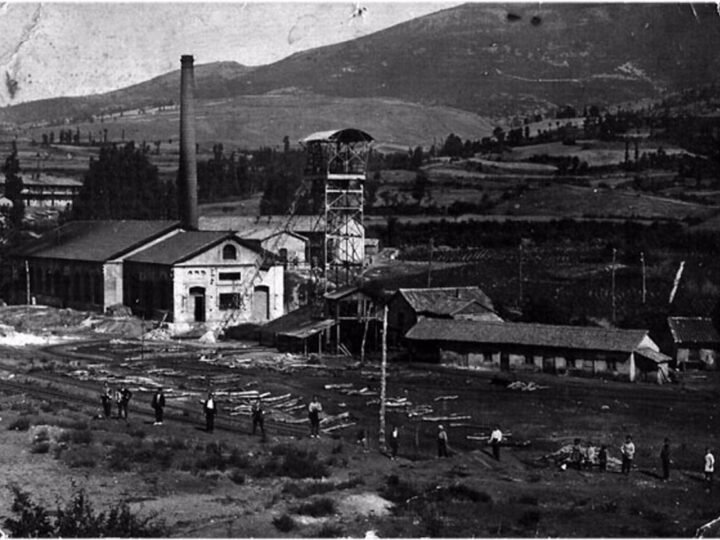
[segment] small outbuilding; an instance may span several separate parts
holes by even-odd
[[[720,348],[720,334],[710,318],[692,317],[669,317],[668,322],[674,345],[673,358],[676,368],[680,370],[691,369],[701,369],[716,368],[718,355]]]
[[[536,324],[426,318],[422,318],[405,336],[413,360],[434,362],[461,367],[490,370],[520,370],[578,374],[603,374],[626,377],[631,381],[647,379],[663,382],[668,381],[668,365],[671,358],[661,353],[646,330],[628,330]]]

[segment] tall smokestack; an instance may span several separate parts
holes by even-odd
[[[189,230],[198,230],[197,189],[196,135],[195,128],[194,80],[193,55],[182,55],[181,60],[181,86],[180,109],[180,157],[178,187],[178,202],[179,216],[183,227]]]

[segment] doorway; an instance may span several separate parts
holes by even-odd
[[[192,287],[189,291],[192,302],[194,313],[194,322],[206,322],[205,287]]]
[[[254,321],[264,321],[269,319],[269,287],[264,285],[256,286],[254,290],[252,310],[252,316]]]

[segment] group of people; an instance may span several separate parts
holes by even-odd
[[[103,416],[107,419],[112,418],[112,413],[113,403],[115,403],[117,408],[117,418],[127,420],[128,416],[128,405],[133,393],[124,384],[114,390],[110,386],[107,382],[105,382],[101,396],[101,400],[103,411]]]

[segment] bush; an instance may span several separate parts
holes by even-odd
[[[31,447],[31,453],[38,454],[43,454],[48,453],[50,449],[50,445],[49,441],[46,440],[42,441],[35,441]]]
[[[279,531],[284,532],[289,532],[295,528],[296,524],[293,518],[287,514],[284,514],[281,516],[273,519],[273,524]]]
[[[537,497],[529,495],[523,495],[518,498],[518,503],[527,505],[538,506],[539,502],[537,498]]]
[[[156,517],[140,518],[132,513],[126,503],[118,503],[105,512],[96,513],[83,490],[78,490],[62,509],[59,505],[56,511],[52,512],[31,500],[30,496],[15,486],[10,487],[14,497],[11,510],[18,518],[9,517],[4,520],[4,527],[12,537],[166,537],[169,531],[163,521],[153,522]]]
[[[330,515],[334,513],[336,509],[335,501],[328,497],[322,497],[300,504],[295,510],[296,513],[303,515],[308,515],[312,517],[320,517]]]
[[[384,498],[396,504],[404,504],[410,499],[417,496],[422,492],[413,484],[403,481],[401,481],[397,475],[390,475],[387,480],[386,486],[380,491],[380,495]]]
[[[257,466],[254,470],[255,475],[259,477],[280,476],[284,476],[292,478],[320,478],[328,475],[328,469],[326,464],[318,458],[316,451],[309,451],[296,448],[290,445],[277,445],[271,451],[271,458]]]
[[[87,445],[91,443],[93,438],[93,433],[88,429],[70,429],[63,432],[58,438],[58,442],[70,442],[74,444],[78,444]]]
[[[442,494],[446,494],[455,499],[464,499],[479,503],[492,503],[492,497],[485,492],[478,491],[463,484],[455,484],[450,486],[439,492],[438,496],[442,498]]]
[[[340,525],[335,523],[324,523],[318,531],[316,536],[319,538],[337,538],[344,537],[345,535],[344,531]]]
[[[228,465],[242,469],[247,469],[250,465],[250,459],[247,454],[243,453],[239,448],[234,448],[231,452],[229,457],[227,460]]]
[[[523,513],[517,522],[522,526],[528,528],[536,526],[540,520],[541,515],[539,510],[533,509],[534,510],[529,510]]]
[[[238,469],[233,469],[230,473],[229,477],[235,484],[239,484],[240,485],[245,483],[245,475]]]
[[[30,427],[31,423],[28,417],[22,416],[17,418],[17,419],[10,423],[7,429],[9,430],[22,431],[27,431]]]

